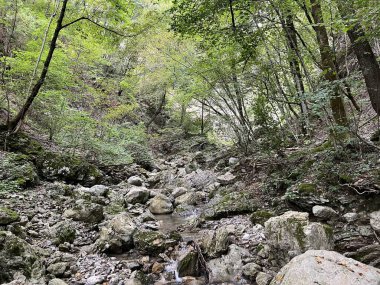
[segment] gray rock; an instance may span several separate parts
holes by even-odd
[[[14,222],[18,221],[20,218],[18,213],[12,210],[7,208],[1,207],[0,210],[0,226],[3,225],[7,225]]]
[[[133,241],[136,248],[141,252],[145,254],[153,255],[157,255],[163,252],[170,247],[176,245],[181,237],[179,236],[173,237],[165,235],[163,233],[155,231],[137,230],[133,236]]]
[[[47,271],[48,272],[52,274],[57,277],[61,277],[63,276],[65,272],[68,267],[68,263],[66,262],[57,262],[59,263],[55,263],[48,266]]]
[[[97,196],[106,196],[109,190],[109,187],[108,187],[104,185],[95,185],[90,188],[89,188],[92,193]]]
[[[257,285],[269,285],[271,281],[273,278],[273,276],[269,274],[263,272],[259,272],[256,277],[256,281]]]
[[[96,243],[97,248],[101,251],[104,252],[120,253],[131,248],[133,244],[133,235],[136,229],[136,226],[132,218],[126,213],[121,213],[116,215],[113,219],[109,221],[101,228],[99,237]]]
[[[380,211],[376,211],[371,213],[370,212],[369,218],[370,216],[370,224],[373,229],[378,233],[380,233]]]
[[[348,285],[371,285],[380,284],[380,270],[346,257],[336,252],[319,250],[310,250],[303,254],[294,258],[285,266],[284,266],[270,284],[273,285],[299,285],[301,280],[303,285],[312,285],[316,284],[335,285],[341,284]]]
[[[81,201],[77,201],[76,205],[72,208],[71,209],[67,209],[63,214],[64,217],[73,219],[73,220],[77,221],[81,221],[89,223],[97,223],[103,220],[104,217],[103,212],[103,208],[101,205],[80,200]]]
[[[127,181],[128,181],[129,184],[136,186],[141,186],[143,185],[143,181],[142,178],[141,178],[137,176],[133,176],[129,177]]]
[[[48,284],[49,285],[68,285],[67,283],[60,279],[56,278],[55,278],[51,280],[50,280]]]
[[[133,187],[125,196],[125,203],[128,204],[135,204],[137,203],[144,204],[149,200],[150,192],[147,188],[143,187]]]
[[[359,217],[357,213],[347,213],[343,215],[343,217],[346,221],[350,223],[356,221],[358,218]]]
[[[236,182],[236,176],[229,172],[226,173],[217,177],[217,183],[218,181],[221,185],[225,185],[234,184],[232,183]]]
[[[197,276],[200,276],[201,269],[200,271],[199,257],[197,252],[191,249],[179,257],[177,269],[179,277],[190,276],[199,277]]]
[[[53,243],[57,245],[59,245],[65,243],[65,242],[72,243],[74,242],[76,235],[76,231],[73,225],[67,221],[62,221],[53,226],[51,230],[51,235],[53,239]]]
[[[315,216],[320,218],[328,220],[334,218],[338,217],[338,213],[330,207],[315,205],[317,206],[313,206],[312,211]]]
[[[255,278],[260,271],[262,270],[261,266],[260,266],[255,263],[248,263],[243,266],[243,275],[249,279],[251,280],[255,280]]]
[[[178,187],[174,189],[172,193],[173,197],[176,198],[184,194],[186,194],[189,190],[187,188],[183,187]]]
[[[179,196],[175,199],[174,205],[176,206],[181,205],[195,205],[197,202],[197,197],[195,193],[194,192],[190,192]]]
[[[198,241],[203,252],[208,256],[212,258],[215,258],[226,252],[227,252],[229,243],[228,238],[229,233],[225,227],[222,227],[216,230],[203,230],[199,232],[199,241]]]
[[[86,279],[86,281],[85,285],[94,285],[101,284],[106,280],[105,277],[106,276],[97,275],[99,276],[92,276]]]
[[[238,163],[239,161],[239,159],[235,157],[231,157],[230,159],[229,157],[228,164],[230,166],[232,166]]]
[[[225,282],[236,282],[241,279],[243,264],[243,259],[251,256],[248,250],[240,247],[236,245],[230,245],[228,254],[216,259],[212,259],[206,264],[210,271],[209,277],[211,285],[215,283],[217,284]]]
[[[154,198],[151,199],[149,209],[153,214],[169,214],[173,212],[173,205],[170,199],[167,197],[161,194],[159,194],[154,197]]]

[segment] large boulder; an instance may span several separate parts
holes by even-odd
[[[191,248],[190,247],[187,251],[178,258],[178,264],[177,269],[179,277],[189,276],[193,276],[197,277],[200,276],[201,270],[201,269],[198,252]]]
[[[109,221],[101,228],[99,237],[96,243],[97,248],[101,251],[106,252],[117,253],[121,253],[126,250],[133,246],[133,235],[136,229],[136,226],[132,218],[126,213],[121,213],[116,215],[113,219]]]
[[[322,284],[327,285],[373,285],[380,284],[380,270],[357,261],[353,259],[347,258],[337,252],[320,250],[310,250],[303,254],[294,258],[285,266],[280,271],[270,284],[273,285],[297,285],[301,284],[306,285]]]
[[[178,243],[180,236],[166,235],[160,232],[154,231],[141,230],[137,230],[133,235],[133,239],[135,247],[141,252],[145,254],[153,255],[157,255],[163,252],[170,247]]]
[[[225,227],[221,227],[216,230],[203,230],[199,232],[199,236],[198,241],[203,253],[212,258],[215,258],[226,252],[227,252],[229,244],[228,237],[229,233]]]
[[[313,206],[312,211],[314,216],[325,220],[329,220],[337,217],[338,215],[338,214],[335,210],[330,207],[317,205],[315,206]]]
[[[147,202],[149,200],[150,192],[147,188],[143,187],[132,187],[129,191],[125,196],[125,203],[128,204],[134,204],[138,203],[143,204]]]
[[[172,202],[169,198],[164,195],[160,194],[157,194],[152,200],[151,198],[149,209],[151,213],[156,214],[169,214],[173,212],[173,206]]]
[[[144,182],[143,179],[138,176],[132,176],[127,179],[129,180],[127,180],[130,185],[137,186],[142,186]]]
[[[198,198],[197,200],[197,196],[195,192],[190,192],[186,193],[177,197],[175,200],[174,204],[175,206],[182,205],[196,205]]]
[[[333,240],[332,238],[333,232],[330,226],[319,223],[309,223],[309,213],[289,211],[280,216],[270,218],[265,224],[266,235],[268,242],[272,248],[280,251],[285,254],[284,261],[286,262],[291,258],[304,252],[311,249],[320,249],[331,250],[333,247]]]
[[[10,209],[2,207],[0,207],[0,226],[5,225],[18,221],[20,218],[18,213]]]
[[[68,209],[64,212],[63,216],[67,218],[70,218],[76,221],[80,221],[88,223],[98,223],[103,220],[104,217],[103,212],[103,208],[101,205],[93,203],[88,202],[84,200],[78,200],[73,208]]]
[[[285,194],[283,198],[289,203],[296,206],[300,209],[304,211],[311,212],[313,207],[317,205],[324,205],[330,202],[325,196],[325,193],[319,190],[317,184],[307,183],[300,183],[300,184],[290,187]]]

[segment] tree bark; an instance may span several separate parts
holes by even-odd
[[[356,23],[352,28],[347,31],[349,37],[355,54],[357,58],[361,71],[363,75],[368,93],[370,98],[371,104],[377,115],[380,115],[380,67],[375,55],[369,42],[366,38],[365,33],[360,24]],[[344,19],[348,19],[356,15],[352,8],[342,1],[338,1],[338,6],[340,13]]]
[[[321,60],[321,64],[324,74],[325,79],[330,82],[334,83],[338,78],[334,63],[333,52],[330,47],[329,42],[328,34],[324,23],[320,1],[321,0],[310,0],[311,6],[311,12],[314,22],[314,30],[315,30],[320,52]],[[333,91],[333,94],[330,98],[330,104],[333,116],[335,121],[337,125],[342,126],[347,126],[348,122],[344,105],[343,99],[339,93],[339,88],[336,86]]]

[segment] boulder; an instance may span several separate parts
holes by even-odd
[[[226,252],[227,252],[229,243],[228,238],[228,234],[229,236],[227,229],[224,227],[222,227],[216,230],[203,230],[199,232],[199,239],[198,241],[202,250],[203,253],[212,258],[215,258]]]
[[[269,285],[271,281],[273,278],[273,276],[269,274],[263,272],[259,272],[256,277],[256,281],[257,285]]]
[[[289,211],[280,216],[270,218],[265,224],[266,237],[270,246],[274,249],[279,250],[285,254],[284,261],[285,263],[291,258],[304,252],[310,249],[322,249],[329,250],[333,248],[333,242],[332,238],[333,232],[330,226],[319,223],[309,223],[309,213]]]
[[[190,276],[198,277],[201,273],[199,259],[198,252],[192,249],[188,249],[185,253],[180,256],[178,260],[178,264],[177,269],[179,277]]]
[[[331,202],[323,196],[324,194],[320,192],[316,184],[308,183],[300,183],[299,185],[291,187],[288,189],[283,198],[285,200],[291,204],[296,205],[300,209],[304,211],[311,212],[314,205],[322,205]]]
[[[103,220],[104,217],[103,212],[103,208],[102,206],[98,204],[92,203],[82,200],[78,200],[73,208],[69,209],[68,209],[63,213],[63,217],[70,218],[76,221],[80,221],[88,223],[98,223]]]
[[[53,226],[51,231],[51,235],[53,239],[53,244],[58,245],[65,243],[65,242],[72,243],[74,242],[76,235],[76,231],[72,224],[67,221],[62,221]]]
[[[10,224],[14,222],[17,222],[20,218],[18,213],[10,209],[2,207],[0,207],[0,226],[2,226]]]
[[[248,250],[233,244],[234,245],[230,245],[228,254],[216,259],[212,259],[206,264],[209,269],[209,280],[211,284],[227,283],[237,283],[241,278],[243,267],[243,259],[251,256]]]
[[[48,284],[49,285],[67,285],[67,283],[60,279],[56,278],[52,279],[51,279]]]
[[[129,192],[125,195],[125,203],[128,204],[135,204],[137,203],[144,204],[149,200],[150,192],[147,188],[143,187],[132,187]]]
[[[149,209],[151,213],[156,214],[169,214],[173,212],[173,205],[170,199],[167,197],[161,194],[157,194],[154,198],[151,199]]]
[[[129,180],[127,180],[130,185],[137,186],[142,186],[143,184],[143,179],[138,176],[132,176],[127,179]]]
[[[91,187],[88,192],[96,196],[106,196],[110,188],[104,185],[95,185]]]
[[[101,228],[99,237],[96,243],[97,248],[102,252],[121,253],[129,249],[133,246],[133,235],[136,229],[136,226],[132,218],[126,213],[121,213],[116,215],[113,219],[109,221]]]
[[[163,233],[155,231],[138,230],[133,234],[133,239],[135,247],[141,252],[145,254],[153,255],[157,255],[163,252],[170,247],[178,243],[180,237],[176,236],[164,235]]]
[[[187,188],[183,187],[178,187],[174,189],[172,193],[173,197],[176,198],[187,193],[189,190]]]
[[[248,263],[243,266],[243,275],[249,279],[251,280],[255,280],[255,278],[260,271],[262,270],[261,266],[257,265],[258,264],[251,262],[253,263]]]
[[[338,215],[338,213],[330,207],[317,205],[315,206],[313,206],[312,211],[313,215],[317,217],[325,220],[329,220],[337,217]]]
[[[370,212],[369,218],[370,216],[370,224],[373,229],[378,233],[380,233],[380,211],[376,211],[371,213]]]
[[[345,221],[349,223],[354,222],[359,218],[359,215],[357,213],[351,212],[353,213],[347,213],[343,215],[343,217],[345,220]]]
[[[236,176],[229,172],[226,173],[217,177],[217,182],[218,182],[222,185],[227,185],[232,184],[237,181],[235,180],[237,179]]]
[[[62,277],[64,274],[69,265],[67,262],[57,262],[59,263],[54,263],[48,266],[47,271],[48,272],[53,275],[57,277]]]
[[[236,165],[239,161],[239,159],[235,157],[230,157],[228,161],[228,165],[231,166]]]
[[[85,285],[92,285],[103,284],[104,281],[106,281],[106,277],[102,275],[93,275],[95,276],[90,276],[90,277],[86,279]]]
[[[285,266],[280,271],[275,277],[270,284],[273,285],[299,285],[301,280],[303,285],[312,285],[316,284],[333,285],[343,284],[346,285],[371,285],[380,284],[380,270],[364,264],[352,259],[345,257],[337,252],[320,250],[311,250],[294,258]]]
[[[196,205],[197,201],[197,197],[195,193],[196,192],[189,192],[177,197],[175,200],[174,204],[175,206],[182,205]]]

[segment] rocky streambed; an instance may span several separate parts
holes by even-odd
[[[0,224],[0,284],[48,284],[52,285],[79,284],[93,285],[98,284],[120,285],[125,284],[256,284],[260,285],[297,284],[380,284],[380,247],[375,232],[380,230],[380,212],[354,212],[351,208],[343,206],[334,209],[326,205],[326,200],[311,199],[306,195],[305,202],[311,210],[294,209],[280,198],[277,209],[271,209],[265,199],[261,199],[256,192],[246,189],[233,172],[238,159],[229,159],[230,166],[221,170],[201,167],[189,168],[194,158],[178,157],[169,161],[162,160],[159,169],[151,172],[141,169],[138,176],[125,177],[125,182],[112,186],[98,185],[91,187],[74,186],[61,183],[42,183],[37,187],[20,192],[1,193]],[[195,159],[199,159],[199,154],[195,154]]]

